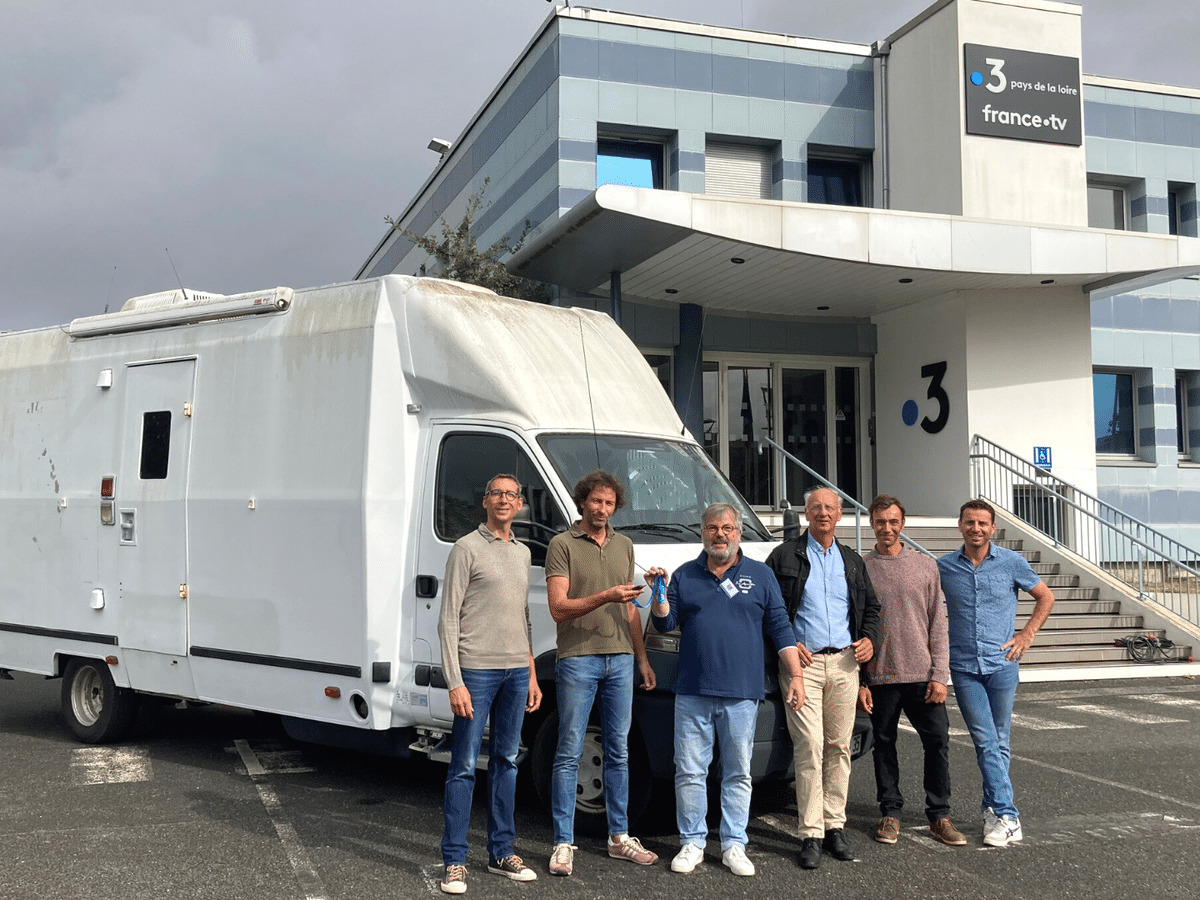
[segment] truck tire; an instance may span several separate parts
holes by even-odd
[[[63,715],[67,725],[80,741],[96,744],[120,740],[129,732],[137,709],[136,696],[133,691],[116,686],[107,665],[103,661],[76,658],[69,661],[64,672],[61,697]]]
[[[589,721],[578,771],[574,822],[576,831],[594,837],[607,836],[607,813],[602,780],[602,750],[600,724]],[[551,810],[551,784],[558,737],[558,714],[556,709],[549,714],[538,730],[531,755],[532,778],[539,798],[547,810]],[[629,790],[627,814],[631,830],[645,811],[650,799],[651,781],[649,765],[642,739],[635,725],[631,729],[628,742]]]

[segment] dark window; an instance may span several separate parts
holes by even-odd
[[[170,442],[171,411],[144,412],[139,475],[141,479],[167,479]]]
[[[807,165],[808,195],[808,202],[815,203],[850,206],[864,206],[863,175],[863,166],[861,162],[809,158]]]
[[[1168,192],[1168,233],[1172,235],[1179,235],[1179,195],[1177,191],[1172,190]]]
[[[439,460],[435,506],[435,533],[444,541],[454,541],[478,527],[487,518],[482,505],[483,493],[488,481],[499,472],[513,474],[521,484],[525,504],[512,525],[515,535],[530,547],[534,565],[544,565],[546,548],[553,535],[566,529],[567,523],[541,476],[523,450],[511,439],[501,435],[481,433],[458,433],[447,436],[442,444]]]
[[[1117,373],[1095,372],[1093,376],[1094,396],[1095,440],[1097,454],[1137,455],[1133,378],[1132,373]]]
[[[1175,402],[1176,410],[1177,450],[1181,456],[1188,455],[1190,451],[1188,430],[1189,424],[1186,376],[1177,376],[1175,381],[1176,391],[1176,398]]]
[[[601,140],[597,142],[596,187],[606,184],[616,184],[659,189],[663,188],[664,148],[661,143],[643,141]]]

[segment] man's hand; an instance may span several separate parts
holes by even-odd
[[[857,708],[869,714],[873,711],[873,696],[868,686],[861,686],[858,691]]]
[[[850,644],[854,650],[855,661],[861,664],[868,662],[873,658],[874,652],[873,644],[869,638],[864,637]]]
[[[925,695],[925,702],[932,704],[944,704],[947,698],[947,685],[932,680],[928,683]]]
[[[542,693],[539,685],[536,679],[531,678],[528,687],[528,698],[526,708],[526,712],[532,712],[538,709],[542,700]]]
[[[647,691],[653,691],[656,687],[656,675],[647,658],[642,658],[637,660],[638,669],[642,679],[641,688]]]
[[[458,717],[469,719],[473,719],[473,709],[469,691],[465,685],[450,690],[449,696],[450,703],[453,714]]]
[[[615,586],[604,592],[605,596],[605,602],[612,603],[627,603],[631,602],[638,597],[644,588],[640,586],[635,587],[631,582],[624,584]]]
[[[803,643],[798,642],[796,644],[799,656],[799,661],[802,668],[806,668],[812,664],[813,660],[813,655]]]
[[[805,700],[806,694],[803,676],[793,676],[789,680],[784,699],[786,708],[790,710],[798,712],[803,707]]]
[[[1024,628],[1000,648],[1008,651],[1005,658],[1009,661],[1020,660],[1028,649],[1032,644],[1034,639],[1034,634],[1027,634]]]

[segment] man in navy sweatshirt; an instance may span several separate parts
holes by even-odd
[[[758,707],[764,696],[764,634],[773,641],[788,680],[781,686],[787,706],[796,710],[804,703],[804,685],[797,647],[774,574],[762,563],[744,558],[740,552],[741,512],[726,503],[710,504],[701,517],[704,553],[676,569],[664,598],[656,598],[651,610],[656,630],[664,633],[679,627],[681,635],[674,718],[677,814],[682,849],[671,862],[673,872],[690,873],[703,858],[707,834],[706,778],[716,739],[722,763],[720,838],[723,864],[738,876],[755,875],[754,865],[745,854],[751,792],[750,761]],[[665,571],[651,568],[646,574],[648,584]]]

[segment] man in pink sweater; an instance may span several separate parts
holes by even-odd
[[[947,614],[936,561],[901,544],[900,535],[905,523],[905,507],[896,497],[880,494],[869,507],[870,524],[876,536],[876,547],[864,560],[881,606],[880,643],[866,669],[866,683],[859,690],[859,705],[870,714],[875,732],[874,765],[881,818],[874,835],[878,842],[894,845],[900,837],[902,801],[896,746],[899,719],[902,711],[918,733],[924,748],[924,784],[930,833],[936,840],[951,846],[966,845],[966,839],[950,820],[949,727],[945,704],[949,674]]]

